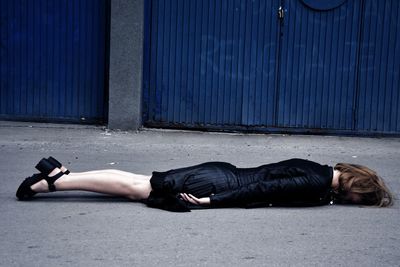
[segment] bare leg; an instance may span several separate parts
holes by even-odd
[[[64,175],[55,181],[54,185],[58,191],[77,190],[82,190],[107,194],[127,197],[133,200],[139,200],[146,199],[149,195],[152,189],[150,183],[150,176],[143,175],[117,170],[101,170],[97,171],[93,171],[76,173],[71,173],[68,175]],[[49,192],[46,180],[42,180],[31,187],[35,192]],[[57,174],[60,171],[57,167],[49,176]]]

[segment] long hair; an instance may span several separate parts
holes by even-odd
[[[339,187],[338,194],[340,198],[350,193],[356,194],[360,199],[359,204],[382,207],[392,206],[393,202],[393,195],[385,184],[382,178],[378,176],[376,172],[362,165],[343,163],[339,163],[335,165],[334,169],[340,171],[339,182]]]

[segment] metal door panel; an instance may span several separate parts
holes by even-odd
[[[387,133],[400,132],[400,86],[399,82],[400,74],[400,5],[399,1],[375,1],[367,0],[365,3],[365,9],[363,19],[363,29],[362,33],[359,78],[359,92],[357,117],[358,121],[357,126],[357,131],[368,132],[378,132]]]
[[[319,129],[353,130],[353,110],[356,84],[357,42],[359,34],[359,23],[360,1],[347,1],[337,8],[326,11],[320,11],[309,8],[298,0],[285,1],[286,12],[283,27],[279,95],[279,100],[277,124],[280,127],[293,127]]]
[[[107,0],[68,1],[64,0],[51,1],[45,0],[30,1],[26,0],[1,0],[0,5],[0,102],[0,118],[54,121],[86,121],[98,122],[104,120],[105,84],[106,63],[107,55],[108,8],[109,4]]]
[[[154,0],[147,4],[147,14],[152,26],[147,28],[147,35],[151,38],[148,49],[145,53],[144,67],[148,72],[144,77],[144,119],[146,125],[182,125],[194,127],[203,127],[207,125],[218,125],[225,126],[269,125],[273,124],[275,94],[278,23],[276,16],[278,1],[207,0],[199,1],[188,1],[176,0],[170,1]]]

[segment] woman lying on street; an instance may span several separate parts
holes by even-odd
[[[188,211],[192,208],[217,207],[241,207],[284,206],[308,206],[338,203],[343,204],[354,204],[383,207],[390,206],[393,202],[393,197],[381,178],[372,170],[366,167],[354,164],[338,163],[334,168],[303,159],[293,159],[265,165],[254,168],[238,168],[228,163],[220,162],[210,162],[184,168],[170,170],[165,172],[153,172],[151,177],[118,170],[103,170],[74,173],[70,172],[56,160],[51,157],[39,162],[36,167],[40,172],[28,178],[19,186],[16,195],[19,200],[29,200],[36,194],[56,191],[77,190],[82,190],[126,197],[132,200],[145,202],[148,206],[173,211]]]

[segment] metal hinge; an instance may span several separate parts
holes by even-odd
[[[283,19],[284,17],[284,11],[282,6],[279,6],[278,11],[278,17],[279,19]]]

